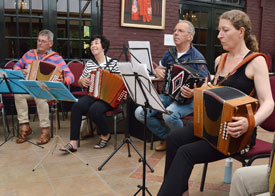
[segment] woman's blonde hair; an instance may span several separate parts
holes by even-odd
[[[230,11],[224,12],[220,17],[220,19],[226,19],[230,21],[234,27],[238,30],[242,27],[244,27],[245,31],[244,39],[247,47],[251,50],[255,52],[259,51],[258,44],[257,40],[255,35],[251,34],[252,27],[250,18],[249,17],[245,12],[238,10],[232,10]]]

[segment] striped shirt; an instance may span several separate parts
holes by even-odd
[[[64,70],[65,77],[65,81],[66,85],[68,85],[74,82],[74,76],[67,65],[63,59],[58,53],[55,54],[46,58],[44,61],[55,65],[56,66],[57,66],[63,70]],[[33,60],[36,60],[36,57],[33,50],[29,50],[29,51],[25,53],[21,59],[14,65],[13,69],[16,70],[27,69],[29,64],[31,64]],[[52,52],[51,48],[50,50],[49,50],[45,53],[41,55],[38,52],[38,60],[40,60],[48,54]]]
[[[116,60],[112,60],[110,57],[106,57],[108,63],[108,67],[106,61],[104,63],[100,64],[98,64],[92,60],[87,61],[87,62],[84,69],[82,74],[80,78],[81,79],[91,75],[91,71],[98,69],[104,69],[108,70],[113,73],[118,73],[120,72],[118,66],[117,67],[117,62]]]

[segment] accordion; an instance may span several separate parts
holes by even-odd
[[[107,70],[97,69],[98,70],[91,71],[91,85],[89,88],[89,95],[97,99],[100,99],[106,102],[111,105],[111,107],[115,108],[127,95],[127,91],[125,86],[123,80],[119,74],[111,73]]]
[[[37,60],[33,60],[32,64],[29,64],[27,72],[28,72],[27,77],[26,75],[26,80],[30,80],[47,81],[55,81],[63,74],[63,70],[60,68],[50,63],[49,63],[42,61]]]
[[[183,85],[193,89],[195,82],[198,88],[199,87],[204,83],[205,79],[199,72],[188,65],[184,66],[176,65],[170,65],[166,70],[164,82],[163,93],[164,94],[170,95],[171,97],[177,101],[182,104],[190,102],[193,99],[188,99],[181,96],[181,90],[180,90]]]
[[[223,86],[216,86],[212,88],[207,87],[203,87],[194,89],[194,135],[198,137],[206,140],[219,151],[225,155],[229,155],[240,152],[248,149],[251,141],[252,133],[254,129],[255,122],[254,119],[254,115],[257,109],[258,104],[258,100],[249,96],[235,88]],[[231,122],[233,116],[240,116],[247,117],[250,125],[246,133],[237,138],[231,137],[226,130],[228,122]]]

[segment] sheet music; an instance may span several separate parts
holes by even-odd
[[[137,63],[140,64],[145,64],[147,65],[147,69],[150,75],[156,74],[155,73],[152,61],[150,46],[150,42],[148,41],[128,41],[129,49],[129,50],[134,56],[134,57],[131,55],[130,54],[131,62],[133,65]]]
[[[15,70],[5,69],[1,69],[0,72],[0,93],[6,93],[23,94],[27,94],[28,92],[25,88],[21,86],[20,81],[25,79],[23,74],[21,70]]]
[[[36,98],[52,100],[69,101],[76,102],[77,100],[71,93],[64,84],[60,82],[48,81],[35,81],[25,80],[21,80],[21,83],[32,96]]]
[[[145,106],[146,101],[145,97],[146,96],[150,105],[152,109],[154,109],[163,113],[168,113],[168,112],[163,105],[159,96],[159,95],[153,86],[153,85],[149,77],[149,75],[144,64],[136,68],[136,72],[134,72],[132,66],[130,62],[118,62],[118,66],[126,87],[130,96],[136,104],[143,106]],[[138,74],[138,78],[140,79],[142,86],[142,87],[145,92],[145,96],[144,97],[142,90],[136,80],[135,75],[136,74]]]

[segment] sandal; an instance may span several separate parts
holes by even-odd
[[[111,138],[111,134],[107,140],[100,138],[99,142],[95,145],[94,144],[94,149],[100,149],[106,147]]]
[[[16,143],[21,144],[19,143],[24,143],[27,139],[27,138],[32,132],[32,128],[31,130],[30,126],[28,130],[20,130],[20,136],[16,139]]]
[[[50,133],[49,128],[45,129],[46,128],[42,129],[40,137],[37,141],[37,144],[41,145],[44,144],[48,143],[50,140]]]
[[[70,151],[71,152],[75,152],[78,150],[75,148],[73,148],[72,144],[69,143],[67,144],[62,148],[58,149],[61,151],[66,152]]]

